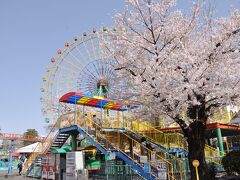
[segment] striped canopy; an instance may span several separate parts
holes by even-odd
[[[96,96],[93,97],[79,92],[69,92],[61,97],[59,100],[59,102],[82,105],[94,107],[107,109],[119,111],[123,111],[127,110],[127,106],[126,105],[121,103],[115,102],[109,99]]]

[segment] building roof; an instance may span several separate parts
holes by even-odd
[[[22,147],[15,151],[18,153],[30,153],[34,151],[37,146],[39,147],[36,149],[39,149],[35,152],[40,152],[42,147],[42,143],[37,142],[32,144],[31,144],[27,146]]]
[[[66,153],[71,151],[72,149],[70,145],[64,145],[60,148],[54,148],[51,152],[51,153],[56,154],[66,154]]]

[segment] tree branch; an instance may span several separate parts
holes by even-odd
[[[188,134],[189,130],[189,128],[185,121],[183,119],[182,120],[178,114],[176,117],[172,117],[176,123],[178,123],[184,133],[184,134]]]

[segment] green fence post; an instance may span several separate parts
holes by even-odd
[[[217,135],[218,143],[220,151],[220,155],[223,155],[224,151],[223,142],[222,138],[221,129],[219,128],[216,129]]]

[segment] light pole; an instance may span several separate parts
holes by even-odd
[[[197,180],[199,180],[198,168],[199,164],[200,164],[198,160],[193,160],[192,163],[193,166],[195,167],[196,175]]]
[[[11,148],[9,154],[9,160],[8,173],[10,176],[12,173],[12,158],[14,147],[14,142],[15,141],[11,140]]]

